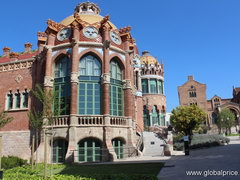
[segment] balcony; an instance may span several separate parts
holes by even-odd
[[[133,125],[132,120],[126,117],[120,116],[113,116],[93,115],[78,115],[74,116],[64,115],[63,116],[59,116],[54,118],[52,127],[57,128],[73,126],[80,127],[101,127],[105,126],[118,127],[132,127]],[[47,126],[45,127],[49,127],[51,126]]]

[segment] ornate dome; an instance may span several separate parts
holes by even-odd
[[[100,14],[99,16],[100,10],[100,8],[95,4],[91,2],[83,2],[85,3],[81,3],[76,6],[74,13],[78,13],[81,19],[82,20],[90,24],[93,24],[101,21],[104,17],[103,18]],[[73,15],[70,16],[66,18],[62,21],[60,23],[66,26],[67,26],[72,23],[75,19]],[[113,29],[117,29],[117,27],[113,24],[110,22],[109,22]]]
[[[148,51],[144,51],[143,50],[142,55],[140,59],[142,64],[145,64],[143,63],[148,64],[154,64],[158,63],[157,59],[152,56]]]

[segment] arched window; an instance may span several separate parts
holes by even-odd
[[[166,121],[165,119],[166,115],[165,108],[163,105],[162,108],[160,115],[160,126],[166,126]]]
[[[113,115],[119,116],[123,116],[123,108],[124,110],[123,103],[123,93],[122,76],[122,72],[119,65],[116,60],[112,60],[110,63],[110,78],[111,76],[110,83],[110,114]]]
[[[65,158],[67,151],[68,146],[68,142],[66,140],[62,139],[57,139],[53,141],[53,148],[52,159],[53,163],[61,163],[65,162]]]
[[[7,95],[7,110],[13,109],[13,94],[11,90],[10,90],[8,94]]]
[[[82,162],[92,162],[101,161],[101,142],[99,140],[92,138],[87,138],[82,140],[78,143],[79,157],[79,161]]]
[[[158,80],[158,92],[159,94],[163,94],[164,93],[163,88],[163,81],[162,80]]]
[[[144,123],[144,127],[149,127],[150,125],[150,121],[149,112],[146,106],[144,106],[143,109],[143,113]]]
[[[80,70],[80,76],[100,76],[101,74],[101,65],[98,59],[91,55],[88,55],[84,57],[80,60],[79,68]]]
[[[87,55],[80,59],[79,68],[79,91],[78,96],[79,94],[79,99],[78,110],[79,114],[87,114],[92,115],[101,113],[101,90],[100,86],[101,68],[101,64],[99,60],[94,56],[90,55]]]
[[[120,159],[124,158],[124,142],[120,139],[118,138],[116,138],[112,140],[112,144],[115,152],[117,156],[117,159]]]
[[[17,92],[15,94],[15,108],[18,109],[21,107],[21,95],[18,89]]]
[[[142,79],[142,93],[144,93],[144,94],[149,92],[148,87],[148,79]]]
[[[155,106],[153,106],[152,111],[152,125],[159,125],[159,119],[157,111],[157,107]]]
[[[54,110],[57,114],[62,115],[66,115],[70,113],[70,97],[71,93],[70,88],[70,59],[67,57],[66,56],[59,58],[56,62],[54,72],[55,76],[54,77],[54,94],[55,98],[54,105]]]

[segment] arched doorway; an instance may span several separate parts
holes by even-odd
[[[112,140],[112,144],[115,152],[117,156],[117,159],[121,159],[124,158],[124,143],[125,145],[124,141],[119,138],[115,138]]]
[[[86,138],[82,140],[78,143],[79,161],[82,162],[96,162],[101,161],[101,143],[98,139],[92,138]]]
[[[54,163],[64,163],[65,161],[65,157],[67,152],[68,144],[67,140],[63,139],[55,139],[53,142],[53,146],[52,161]]]

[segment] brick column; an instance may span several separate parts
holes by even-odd
[[[109,92],[110,76],[109,71],[110,73],[109,56],[109,42],[110,44],[109,37],[109,28],[105,26],[101,29],[103,29],[103,61],[102,65],[103,65],[102,71],[103,69],[102,80],[102,104],[103,110],[102,108],[103,115],[109,115],[110,113],[110,101]]]
[[[71,100],[70,111],[71,115],[76,114],[77,114],[77,107],[78,83],[78,68],[79,64],[78,53],[78,45],[79,33],[79,29],[76,27],[74,27],[73,32],[73,43],[72,52],[71,75]]]
[[[71,88],[70,117],[70,126],[68,134],[68,139],[69,143],[68,148],[65,159],[66,159],[66,162],[78,162],[78,157],[77,144],[76,137],[77,131],[76,127],[78,123],[78,119],[76,115],[78,114],[77,106],[78,98],[78,70],[79,64],[78,51],[79,31],[78,27],[77,25],[72,27],[73,29],[72,51],[72,53],[71,60],[72,58],[71,65]]]
[[[53,88],[53,83],[52,66],[52,51],[51,46],[55,45],[54,44],[55,39],[55,35],[51,34],[48,36],[48,40],[47,45],[51,47],[48,47],[46,55],[45,73],[44,81],[44,85],[45,89],[49,89]]]
[[[131,77],[130,71],[132,71],[130,61],[130,56],[128,52],[129,50],[129,43],[128,38],[124,43],[124,49],[127,53],[125,55],[126,59],[125,64],[125,77],[123,89],[124,89],[124,112],[126,117],[132,118],[133,116],[133,111],[134,107],[133,100],[134,100],[132,94]]]

